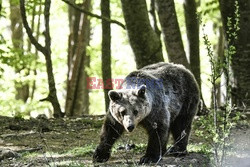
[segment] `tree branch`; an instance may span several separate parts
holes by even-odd
[[[42,102],[46,101],[51,102],[50,97],[49,99],[49,95],[48,97],[41,99],[38,101]]]
[[[101,15],[94,14],[77,6],[76,4],[72,3],[68,0],[61,0],[72,7],[77,10],[90,16],[93,17],[104,20],[111,23],[116,24],[123,28],[124,29],[126,29],[125,25],[122,23],[116,20],[108,19],[110,18],[99,16]]]
[[[29,38],[31,42],[36,48],[38,50],[44,54],[45,54],[46,51],[45,47],[44,47],[40,44],[38,42],[35,38],[32,33],[32,31],[27,21],[26,11],[25,6],[25,0],[20,0],[20,10],[23,23],[23,25],[25,28]]]
[[[44,32],[45,39],[45,43],[46,51],[50,53],[46,54],[49,55],[51,54],[51,49],[50,51],[51,46],[51,42],[50,31],[49,24],[50,12],[51,0],[45,0],[44,19],[45,17],[45,34]]]

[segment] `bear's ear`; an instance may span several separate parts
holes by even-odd
[[[111,90],[108,92],[109,98],[113,101],[117,101],[121,99],[122,98],[121,94],[113,90]]]
[[[138,88],[137,96],[141,97],[145,97],[146,89],[146,85],[141,85],[139,89]]]

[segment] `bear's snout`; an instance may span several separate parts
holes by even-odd
[[[134,130],[135,126],[133,125],[131,125],[127,128],[129,132],[132,132]]]

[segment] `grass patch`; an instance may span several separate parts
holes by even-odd
[[[96,145],[92,144],[88,145],[86,145],[82,147],[76,147],[71,150],[70,150],[66,153],[77,157],[79,157],[89,156],[93,155],[94,151],[96,147]]]
[[[88,125],[92,127],[93,128],[101,128],[103,124],[103,120],[99,120],[87,119],[83,119],[82,121],[81,119],[82,124],[86,126],[88,126]]]
[[[210,146],[207,144],[201,143],[197,143],[199,144],[189,144],[187,149],[188,149],[189,152],[193,152],[200,153],[204,154],[209,155],[212,153],[211,146]]]
[[[26,158],[34,158],[39,156],[40,155],[42,154],[38,152],[31,152],[33,153],[27,152],[25,152],[21,154],[21,157]]]

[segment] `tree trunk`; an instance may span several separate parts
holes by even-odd
[[[45,18],[45,29],[44,33],[45,39],[45,46],[42,46],[35,38],[32,33],[32,31],[27,21],[26,11],[25,6],[25,0],[20,0],[20,9],[24,27],[25,27],[26,31],[31,42],[36,48],[38,50],[43,53],[44,57],[45,55],[47,73],[49,89],[49,94],[47,98],[40,100],[43,101],[47,101],[51,102],[52,105],[54,110],[53,116],[56,118],[61,117],[65,116],[64,115],[61,110],[59,102],[57,96],[54,78],[53,69],[51,58],[51,41],[49,27],[50,8],[51,2],[50,0],[45,0],[44,16]]]
[[[11,36],[13,45],[13,49],[17,52],[15,53],[20,55],[22,56],[16,56],[18,59],[18,57],[22,57],[23,51],[23,32],[22,19],[20,15],[20,10],[18,1],[14,1],[10,0],[10,12],[11,30],[12,34]],[[24,83],[21,81],[16,81],[15,83],[16,91],[17,91],[16,95],[16,99],[19,100],[26,102],[29,96],[29,85],[28,83]],[[15,67],[15,69],[16,73],[20,73],[25,67],[19,67],[21,68]]]
[[[220,25],[219,28],[219,32],[218,43],[216,47],[217,57],[217,62],[220,62],[220,65],[223,61],[224,57],[224,50],[225,42],[223,33],[223,29]],[[223,102],[224,104],[226,99],[223,99],[223,96],[224,98],[226,94],[225,93],[225,83],[221,82],[224,80],[223,75],[222,75],[220,80],[219,81],[218,80],[216,84],[217,96],[216,94],[217,102],[218,106],[222,106]]]
[[[106,112],[108,111],[109,105],[109,101],[108,91],[112,89],[112,84],[111,86],[107,84],[107,81],[111,79],[112,78],[111,67],[111,35],[110,22],[103,20],[102,21],[102,78],[104,82],[104,88],[105,106]],[[106,18],[110,19],[110,1],[108,0],[101,0],[101,13],[102,17],[106,17]]]
[[[0,17],[1,17],[2,5],[2,0],[0,0]]]
[[[237,0],[220,0],[220,7],[224,29],[225,34],[228,47],[233,46],[236,48],[236,52],[232,56],[232,66],[234,87],[232,91],[232,95],[233,103],[240,107],[243,106],[250,106],[250,67],[249,69],[250,63],[250,33],[250,12],[249,10],[250,6],[250,2],[247,0],[235,1]],[[239,2],[238,3],[240,17],[235,14],[237,10],[235,3]],[[239,19],[239,27],[237,27],[237,19]],[[231,23],[229,27],[229,22],[228,18],[230,18]],[[236,33],[236,37],[232,34]],[[240,27],[240,30],[237,29]]]
[[[196,1],[194,0],[185,0],[184,3],[184,10],[186,26],[187,37],[188,41],[189,55],[190,68],[195,77],[200,89],[201,89],[200,67],[200,63],[199,46],[199,23],[198,18],[196,12]]]
[[[150,24],[147,7],[145,0],[121,0],[122,4],[122,8],[123,12],[130,44],[135,55],[135,59],[137,67],[137,68],[141,68],[149,64],[155,63],[159,62],[164,61],[162,53],[162,47],[160,39],[153,29]]]
[[[223,75],[222,74],[218,80],[217,78],[217,80],[214,86],[215,86],[216,93],[215,96],[216,99],[212,98],[214,97],[214,89],[211,90],[211,101],[212,99],[211,105],[211,109],[214,102],[214,100],[216,100],[216,104],[219,106],[225,105],[226,99],[224,99],[226,96],[226,87],[225,76]],[[216,62],[221,65],[225,60],[224,59],[224,46],[225,42],[224,40],[223,29],[220,25],[216,24],[214,24],[214,29],[218,29],[218,40],[217,44],[215,44],[213,48],[214,48],[215,52],[215,58]],[[217,73],[221,73],[221,71],[217,71]]]
[[[38,10],[37,16],[38,15],[36,30],[36,37],[35,37],[38,42],[39,38],[39,37],[41,33],[40,32],[41,19],[42,7],[42,0],[39,0],[38,4],[35,5],[39,5]],[[32,83],[31,93],[30,97],[32,101],[33,100],[35,91],[36,89],[36,79],[34,79]],[[35,68],[36,66],[38,57],[38,51],[35,47]],[[34,6],[34,20],[35,22],[36,9]],[[37,72],[36,68],[34,70],[33,68],[34,75],[37,76]],[[30,46],[30,52],[31,50],[31,42],[29,42]],[[34,30],[34,27],[33,28]]]
[[[67,94],[66,101],[65,112],[67,116],[80,116],[88,113],[89,109],[89,92],[87,88],[87,79],[88,75],[85,69],[85,67],[89,66],[89,57],[87,56],[86,49],[89,42],[90,34],[90,23],[87,15],[80,12],[69,6],[69,17],[70,33],[68,47],[68,69],[67,90]],[[90,10],[90,0],[86,0],[83,4],[77,4],[82,7],[86,10]]]
[[[153,21],[153,28],[156,33],[159,37],[160,39],[161,32],[158,27],[157,22],[158,24],[157,19],[155,7],[155,0],[151,0],[150,3],[150,11],[149,11],[151,15],[151,17]]]
[[[158,15],[162,30],[164,36],[164,40],[166,48],[168,55],[169,61],[177,64],[181,64],[188,68],[189,68],[189,64],[185,54],[184,47],[182,41],[180,30],[176,14],[174,0],[156,0],[156,3]]]

